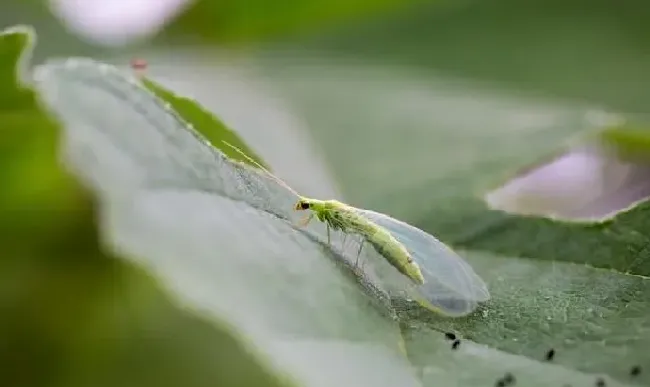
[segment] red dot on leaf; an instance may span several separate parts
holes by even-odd
[[[147,65],[147,64],[146,60],[138,58],[135,58],[131,60],[131,67],[135,70],[142,70],[146,69]]]

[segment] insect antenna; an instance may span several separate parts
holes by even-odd
[[[251,158],[251,157],[247,155],[240,149],[224,140],[222,140],[223,143],[231,148],[246,159],[254,165],[263,171],[274,180],[279,184],[297,196],[301,196],[297,192],[290,187],[282,180],[278,177],[273,174],[259,163]]]

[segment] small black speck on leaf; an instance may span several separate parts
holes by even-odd
[[[457,339],[453,341],[452,345],[452,349],[454,350],[458,349],[458,346],[459,348],[461,342],[459,342],[461,341]]]
[[[503,377],[498,379],[495,383],[495,387],[504,387],[512,385],[516,383],[516,381],[515,376],[508,372]]]
[[[456,335],[452,332],[446,332],[445,335],[446,339],[451,340],[456,340]]]
[[[555,355],[555,351],[554,349],[550,349],[546,354],[545,359],[546,357],[546,361],[552,361]]]
[[[631,376],[638,376],[641,372],[641,367],[637,365],[631,368],[630,373]]]
[[[514,375],[508,372],[504,375],[503,379],[508,385],[513,384],[516,382]]]
[[[595,385],[598,387],[605,387],[606,385],[606,383],[604,379],[599,377],[599,378],[596,379]]]

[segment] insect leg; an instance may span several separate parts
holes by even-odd
[[[313,218],[314,217],[314,213],[313,212],[311,213],[300,221],[299,224],[299,226],[303,227],[307,225]]]
[[[330,239],[330,227],[328,223],[326,223],[327,234],[328,244],[329,245],[331,244]]]
[[[360,243],[360,244],[356,261],[355,266],[358,266],[360,255],[362,250],[363,244],[365,240],[363,238]]]

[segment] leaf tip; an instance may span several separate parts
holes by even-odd
[[[32,26],[24,24],[19,24],[4,29],[0,31],[0,44],[4,46],[9,46],[9,55],[13,56],[15,80],[12,83],[17,86],[29,84],[29,78],[27,72],[32,56],[34,47],[36,43],[36,32]]]

